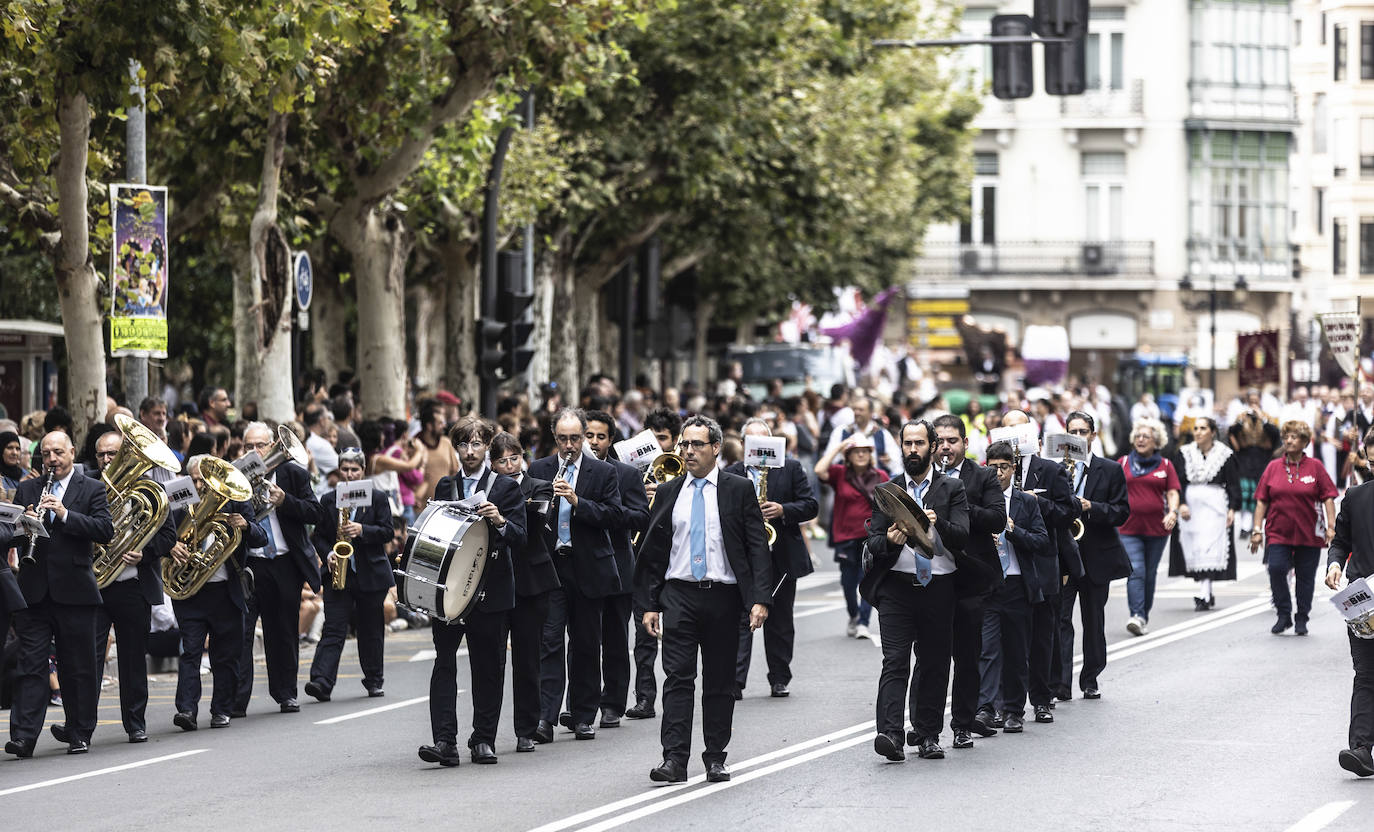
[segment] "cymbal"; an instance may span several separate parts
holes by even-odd
[[[878,486],[874,492],[874,498],[878,508],[892,520],[893,524],[907,536],[908,542],[928,557],[933,557],[935,553],[934,546],[929,535],[929,521],[925,513],[907,491],[895,483],[889,481]]]

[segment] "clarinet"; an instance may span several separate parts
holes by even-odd
[[[36,564],[36,559],[34,554],[38,537],[37,531],[32,531],[27,536],[27,541],[24,552],[20,560],[22,566],[30,566]],[[54,481],[55,469],[49,466],[40,498],[47,495],[52,487]]]

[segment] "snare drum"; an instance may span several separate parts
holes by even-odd
[[[481,517],[448,503],[431,501],[410,529],[399,568],[395,570],[398,603],[445,622],[457,621],[478,601],[489,550],[488,525]]]

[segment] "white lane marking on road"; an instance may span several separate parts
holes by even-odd
[[[538,827],[530,832],[559,832],[638,804],[659,801],[583,828],[581,832],[602,832],[702,797],[713,795],[724,789],[850,748],[871,740],[867,733],[876,729],[875,721],[868,721],[731,765],[732,780],[689,791],[683,790],[705,782],[704,775],[694,776],[681,786],[662,787],[582,812],[576,815]],[[1170,644],[1187,637],[1238,621],[1264,611],[1268,603],[1266,595],[1232,608],[1224,613],[1201,619],[1191,619],[1128,642],[1119,642],[1108,647],[1108,653],[1120,659]],[[736,776],[740,772],[779,758],[789,758],[760,769]],[[820,743],[833,743],[794,757],[788,756]],[[1075,659],[1075,668],[1082,666],[1082,657],[1080,653]]]
[[[393,703],[383,706],[363,710],[315,722],[314,725],[328,725],[385,712],[395,710],[428,701],[428,695]],[[460,694],[465,691],[460,689],[456,692]]]
[[[1286,832],[1316,832],[1323,829],[1356,804],[1356,801],[1336,801],[1324,805],[1313,811],[1286,830]]]
[[[194,749],[163,756],[68,776],[39,782],[23,786],[15,787],[0,791],[0,797],[62,784],[103,775],[115,773],[182,758],[206,752],[210,749]]]
[[[838,573],[812,573],[797,580],[797,590],[800,592],[833,583],[838,582],[839,578]]]
[[[814,607],[801,612],[794,613],[794,620],[815,615],[832,612],[845,608],[845,603],[830,603]]]

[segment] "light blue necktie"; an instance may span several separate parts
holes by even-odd
[[[62,491],[62,482],[59,480],[54,480],[52,487],[52,494],[60,498]],[[49,510],[48,515],[48,524],[51,525],[55,520],[55,510]]]
[[[1003,576],[1005,577],[1010,565],[1010,559],[1009,546],[1006,532],[1004,531],[998,535],[998,555],[1001,565]]]
[[[706,552],[705,530],[706,524],[705,502],[703,492],[708,480],[703,478],[694,480],[693,484],[696,489],[692,499],[689,538],[691,554],[691,572],[693,579],[699,581],[704,580],[707,573],[705,560]]]
[[[570,545],[571,539],[570,523],[571,519],[571,502],[564,499],[559,501],[558,520],[558,540],[560,545]],[[576,464],[568,463],[564,477],[571,485],[576,469]]]
[[[912,547],[916,566],[916,576],[919,583],[923,586],[927,586],[933,576],[931,560],[914,547]],[[923,511],[926,507],[924,501],[924,495],[929,484],[929,480],[923,480],[914,485],[914,498]]]
[[[261,521],[260,524],[266,534],[268,542],[264,550],[264,556],[268,559],[274,559],[277,555],[277,545],[272,531],[270,517]]]
[[[465,499],[471,496],[472,492],[478,478],[472,477],[464,477],[463,482],[464,487],[463,498]]]

